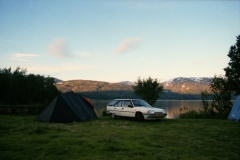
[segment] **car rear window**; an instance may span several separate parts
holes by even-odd
[[[108,105],[109,106],[113,106],[119,101],[116,100],[111,101]]]

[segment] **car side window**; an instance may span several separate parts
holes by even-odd
[[[122,105],[122,107],[129,107],[127,106],[132,105],[130,101],[124,101]]]
[[[122,103],[122,101],[118,101],[114,106],[117,107],[121,107]]]
[[[121,107],[122,105],[122,101],[120,101],[117,103],[117,107]]]

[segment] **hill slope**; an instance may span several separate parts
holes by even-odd
[[[163,83],[164,85],[164,89],[169,91],[174,92],[185,94],[200,94],[202,90],[204,90],[209,89],[209,85],[212,79],[212,78],[203,77],[201,78],[197,78],[193,77],[191,78],[180,77],[167,81]]]

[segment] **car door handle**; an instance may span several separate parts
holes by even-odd
[[[124,109],[123,107],[122,109]]]
[[[113,108],[116,109],[116,107]]]

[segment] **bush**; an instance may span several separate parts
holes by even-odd
[[[102,112],[101,116],[104,117],[110,116],[106,113],[106,109],[105,108]]]
[[[184,119],[194,119],[199,118],[199,113],[198,112],[194,110],[190,110],[190,111],[183,113],[180,114],[179,118]]]
[[[225,119],[225,117],[221,116],[223,115],[215,111],[211,110],[205,111],[207,110],[198,110],[200,111],[192,110],[187,111],[189,112],[181,113],[179,117],[181,119],[215,119],[213,118],[218,119]]]

